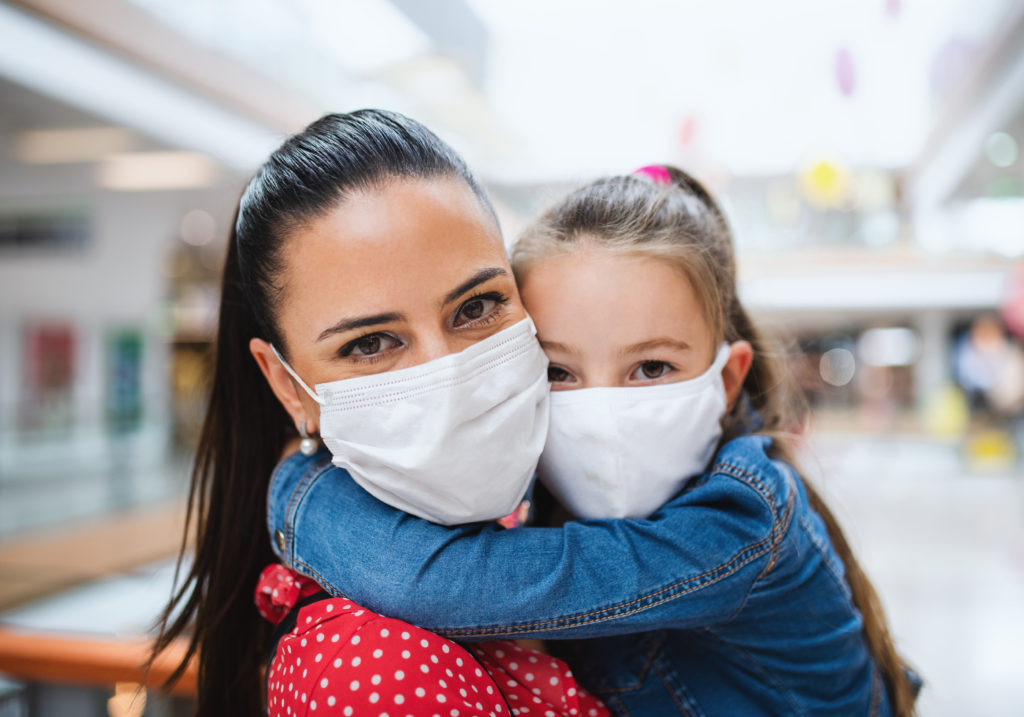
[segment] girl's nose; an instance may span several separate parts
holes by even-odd
[[[581,379],[581,388],[608,387],[614,387],[622,385],[618,375],[613,367],[596,366],[584,371],[584,375]]]

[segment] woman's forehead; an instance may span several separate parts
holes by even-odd
[[[307,313],[320,306],[358,310],[394,310],[395,303],[434,302],[467,276],[490,266],[508,267],[505,251],[497,225],[488,210],[465,183],[458,179],[414,180],[399,180],[352,195],[321,216],[293,232],[286,245],[282,321],[288,323],[290,310],[298,308]]]

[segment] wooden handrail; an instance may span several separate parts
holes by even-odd
[[[143,666],[149,655],[150,643],[144,639],[126,640],[57,635],[18,631],[0,627],[0,671],[14,678],[31,682],[54,683],[109,687],[119,682],[142,683],[144,674]],[[187,644],[182,638],[157,657],[146,679],[146,686],[159,689],[185,656]],[[196,696],[197,666],[193,659],[179,681],[168,691],[179,696]]]
[[[183,501],[175,500],[164,504],[96,518],[84,523],[31,536],[0,541],[0,609],[9,609],[86,582],[130,572],[139,567],[177,555],[183,531],[185,507]]]

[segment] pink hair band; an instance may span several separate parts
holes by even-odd
[[[672,179],[669,173],[665,167],[658,165],[649,165],[639,168],[632,173],[635,175],[642,175],[647,177],[652,180],[655,184],[662,185],[672,185]]]

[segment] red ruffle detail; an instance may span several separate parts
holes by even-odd
[[[278,624],[299,600],[318,591],[320,587],[316,582],[297,573],[280,564],[271,564],[264,569],[259,578],[255,592],[255,603],[261,616],[273,624]]]

